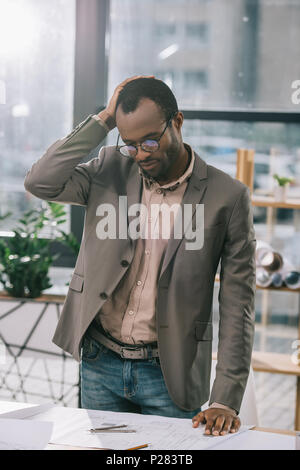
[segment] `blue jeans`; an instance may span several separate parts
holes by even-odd
[[[201,408],[191,411],[182,410],[171,400],[166,387],[160,365],[159,358],[149,358],[145,360],[124,359],[95,340],[85,336],[83,342],[82,358],[80,366],[81,378],[81,408],[111,411],[138,413],[180,418],[191,418],[201,411]]]

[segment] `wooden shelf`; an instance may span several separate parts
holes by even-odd
[[[300,288],[294,289],[289,288],[285,286],[279,287],[272,286],[266,287],[264,287],[256,285],[256,288],[262,290],[280,291],[286,292],[299,293],[300,293]]]
[[[256,285],[256,288],[262,290],[281,291],[285,292],[300,293],[300,288],[294,289],[289,288],[285,286],[281,287],[270,286],[268,287],[262,287],[258,285]],[[219,274],[216,274],[215,279],[216,282],[220,282]]]
[[[298,198],[288,198],[286,202],[279,202],[274,200],[274,197],[270,196],[260,196],[252,195],[252,204],[255,206],[264,207],[285,208],[296,209],[300,209],[300,199]]]
[[[26,297],[22,298],[19,298],[11,296],[4,291],[0,291],[0,300],[15,301],[37,302],[42,302],[46,303],[49,302],[60,303],[64,303],[66,296],[62,295],[49,294],[40,296],[41,297],[33,298]]]
[[[300,366],[293,363],[291,359],[291,355],[285,354],[272,353],[256,351],[252,351],[252,357],[251,364],[254,371],[261,372],[272,373],[276,373],[295,376],[300,377]],[[213,359],[217,359],[217,353],[214,352],[212,355]]]
[[[252,366],[254,371],[258,371],[263,372],[284,374],[289,375],[300,376],[300,366],[293,363],[291,357],[291,355],[287,354],[269,353],[265,352],[253,351],[252,356]]]

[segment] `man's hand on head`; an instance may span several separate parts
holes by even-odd
[[[114,129],[116,126],[116,106],[118,99],[120,93],[126,84],[133,80],[135,80],[141,78],[155,78],[154,75],[148,76],[138,75],[126,79],[122,82],[116,87],[112,96],[106,108],[99,113],[98,115],[107,125],[110,130]]]
[[[237,432],[241,425],[241,421],[234,411],[229,410],[221,408],[209,408],[206,410],[202,411],[196,415],[192,418],[193,426],[195,428],[199,426],[199,424],[206,424],[204,433],[207,435],[222,436],[230,432],[232,433]]]

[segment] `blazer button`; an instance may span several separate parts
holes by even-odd
[[[123,267],[127,267],[129,264],[130,263],[126,260],[122,260],[121,263],[121,264]]]
[[[101,292],[103,293],[100,293],[100,297],[105,300],[106,298],[107,300],[108,296],[105,292]]]

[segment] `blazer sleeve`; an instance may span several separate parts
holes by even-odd
[[[99,156],[86,163],[79,163],[85,157],[96,147],[100,144],[107,134],[106,128],[89,115],[85,120],[81,123],[67,136],[53,143],[39,160],[33,164],[31,168],[27,173],[24,182],[24,186],[26,190],[35,196],[41,199],[50,201],[83,206],[87,206],[87,203],[91,180],[96,173],[101,169],[105,154],[105,146],[100,149]]]
[[[216,377],[212,389],[209,404],[216,402],[226,405],[234,409],[239,413],[241,403],[244,393],[250,369],[252,351],[254,336],[256,278],[256,263],[255,258],[256,242],[253,224],[253,214],[249,188],[243,184],[242,191],[236,201],[229,220],[221,261],[219,299],[219,314],[220,312],[218,355],[216,370]]]

